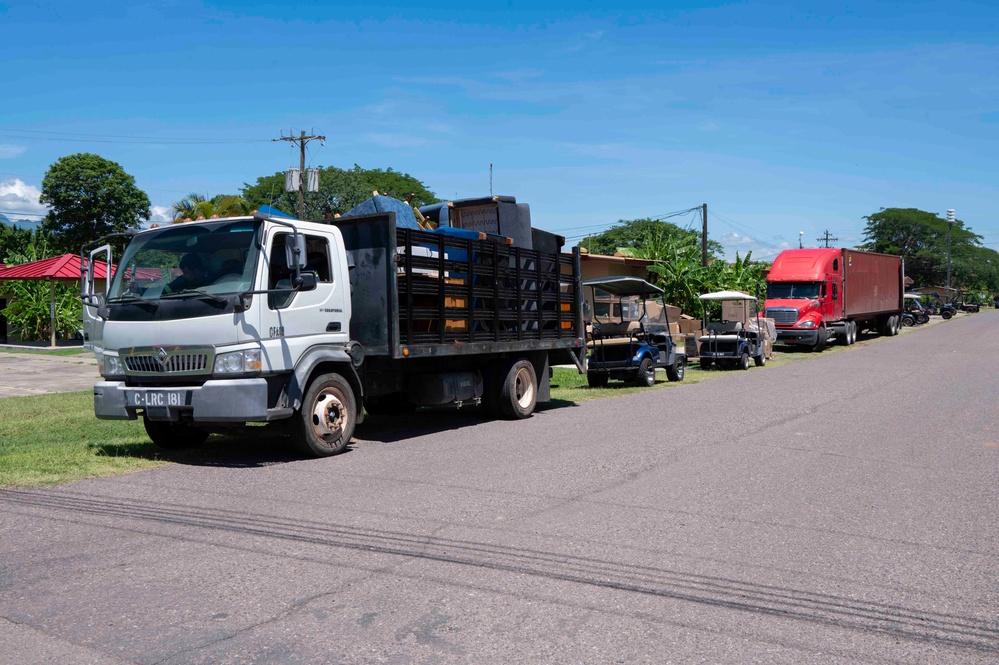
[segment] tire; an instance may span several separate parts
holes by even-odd
[[[666,369],[666,373],[667,377],[670,382],[682,382],[685,375],[686,360],[681,358],[677,358],[673,365],[668,366]]]
[[[765,366],[766,362],[765,354],[761,353],[753,358],[756,367],[761,367]]]
[[[828,339],[828,335],[825,327],[823,326],[818,329],[817,335],[817,339],[816,343],[813,348],[813,352],[820,352],[824,350],[826,346]]]
[[[183,450],[197,447],[203,444],[208,437],[209,433],[189,425],[165,421],[154,421],[143,415],[143,424],[146,432],[152,442],[158,447],[164,450]]]
[[[647,357],[642,359],[633,380],[636,385],[642,387],[652,387],[655,383],[655,369],[653,361]]]
[[[704,370],[710,369],[713,363],[713,358],[700,358],[699,361],[700,368]]]
[[[858,327],[855,321],[849,321],[847,325],[847,345],[852,345],[856,343],[858,335]]]
[[[901,327],[900,315],[894,315],[890,317],[890,323],[889,336],[893,336],[897,335]]]
[[[538,383],[533,364],[526,360],[522,359],[513,363],[505,374],[499,393],[499,408],[501,416],[508,419],[523,419],[529,417],[534,412],[538,393]]]
[[[750,357],[748,352],[744,352],[738,362],[738,368],[744,371],[750,369]]]
[[[600,388],[608,386],[609,374],[606,372],[587,372],[587,382],[590,388]]]
[[[357,410],[353,389],[344,377],[336,373],[327,373],[315,378],[306,392],[300,411],[296,414],[295,443],[298,449],[305,454],[316,457],[327,457],[343,452],[351,440],[356,423]]]
[[[910,316],[910,317],[903,316],[901,321],[902,327],[911,327],[915,325],[915,318]]]
[[[942,310],[941,315],[944,320],[948,320],[953,317],[953,313],[949,310]]]
[[[417,405],[410,401],[405,393],[395,393],[393,394],[366,398],[364,401],[364,407],[368,414],[374,416],[405,415],[414,413],[417,409]]]

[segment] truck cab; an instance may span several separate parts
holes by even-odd
[[[842,250],[819,248],[784,251],[776,258],[767,277],[767,289],[765,307],[767,317],[774,320],[778,343],[807,347],[821,350],[831,338],[839,332],[839,326],[835,325],[843,319],[842,276]]]

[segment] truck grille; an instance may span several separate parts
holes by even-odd
[[[169,350],[161,348],[153,349],[134,349],[129,352],[123,352],[122,357],[127,373],[135,375],[168,374],[178,375],[189,374],[200,374],[210,370],[213,351],[208,349],[190,350]]]
[[[797,322],[799,314],[798,310],[793,308],[768,308],[766,311],[766,317],[774,320],[776,324],[793,324]]]

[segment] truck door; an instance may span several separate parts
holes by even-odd
[[[318,233],[304,233],[306,244],[306,266],[304,271],[316,272],[317,280],[315,289],[269,294],[262,299],[260,336],[273,369],[292,369],[298,358],[308,347],[322,343],[345,342],[349,336],[348,309],[345,305],[345,298],[349,296],[349,285],[338,283],[336,276],[340,274],[337,262],[341,260],[333,237]],[[295,271],[287,265],[285,242],[291,233],[280,230],[271,237],[264,255],[266,265],[264,277],[267,289],[291,289]]]
[[[99,305],[105,302],[112,276],[111,251],[110,245],[104,245],[93,250],[88,257],[87,269],[83,276],[81,295],[83,299],[82,314],[82,323],[84,348],[94,351],[102,348],[102,336],[104,321],[98,314]],[[105,278],[102,290],[96,286],[97,264],[102,261],[105,265]]]

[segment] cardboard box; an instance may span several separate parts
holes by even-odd
[[[676,335],[680,334],[680,330],[678,324],[674,322],[669,322],[669,330],[671,335]]]
[[[701,329],[702,323],[701,319],[695,319],[687,317],[684,315],[678,320],[679,332],[686,334],[696,332]]]
[[[699,356],[698,336],[691,334],[689,334],[685,336],[685,343],[686,355],[691,358]]]
[[[749,318],[755,316],[755,309],[756,303],[753,301],[722,301],[722,320],[733,322],[736,321],[744,322]]]
[[[661,304],[650,300],[646,302],[646,310],[650,320],[655,321],[661,319],[664,311],[671,324],[677,322],[681,316],[681,308],[667,304],[664,306]]]

